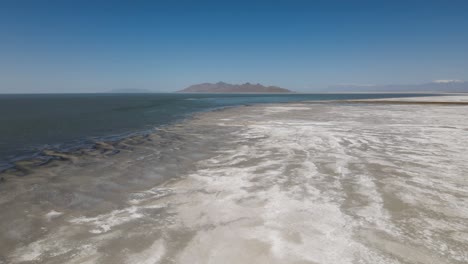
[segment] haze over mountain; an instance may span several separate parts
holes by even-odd
[[[396,84],[388,85],[370,85],[348,84],[342,84],[330,86],[328,87],[327,92],[468,92],[468,81],[456,80],[436,80],[430,83],[418,84],[410,84],[406,85],[404,84],[400,85]]]
[[[178,91],[180,93],[289,93],[293,92],[287,89],[274,86],[264,86],[260,84],[254,84],[248,83],[237,85],[239,84],[230,84],[222,82],[216,83],[204,83],[200,84],[192,85],[182,90]]]

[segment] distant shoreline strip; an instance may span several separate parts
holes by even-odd
[[[304,103],[320,104],[341,103],[346,103],[367,104],[403,104],[408,105],[406,104],[415,105],[468,105],[468,102],[448,101],[411,101],[391,100],[336,100],[332,101],[305,101]]]

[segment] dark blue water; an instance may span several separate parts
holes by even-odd
[[[253,94],[245,95],[235,94],[231,95],[219,94],[48,94],[44,95],[0,95],[0,169],[13,161],[24,158],[39,152],[43,148],[62,149],[75,147],[99,140],[110,140],[140,132],[148,131],[158,126],[164,125],[181,119],[194,113],[224,107],[248,104],[313,100],[359,99],[418,96],[410,94],[283,94],[271,95]]]

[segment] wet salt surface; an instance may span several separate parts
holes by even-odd
[[[164,135],[154,135],[148,143],[110,158],[84,160],[47,167],[25,178],[11,177],[1,186],[0,263],[161,263],[464,263],[468,262],[468,153],[468,106],[388,105],[315,105],[294,103],[286,105],[271,105],[244,107],[202,114],[184,123],[168,128]]]

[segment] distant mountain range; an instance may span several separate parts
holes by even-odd
[[[423,84],[403,85],[362,85],[344,84],[329,86],[326,92],[468,92],[468,81],[454,80],[437,80],[432,82]]]
[[[205,83],[193,85],[186,88],[182,90],[178,91],[178,93],[289,93],[293,92],[287,89],[274,86],[264,86],[260,84],[252,84],[248,83],[237,85],[239,84],[230,84],[222,82],[216,83]]]
[[[403,92],[413,92],[417,93],[432,92],[439,93],[443,92],[450,93],[468,93],[468,81],[456,80],[437,80],[429,83],[419,84],[404,84],[400,85],[396,84],[386,85],[371,85],[349,84],[341,84],[329,86],[327,89],[314,90],[309,92],[322,92],[343,93],[364,92],[373,93],[392,92],[396,93]],[[192,85],[176,93],[293,93],[293,91],[275,86],[266,86],[259,84],[243,83],[245,84],[230,84],[223,82],[218,82],[216,83],[205,83]],[[155,91],[144,89],[137,89],[130,88],[126,89],[113,89],[107,93],[154,93]]]

